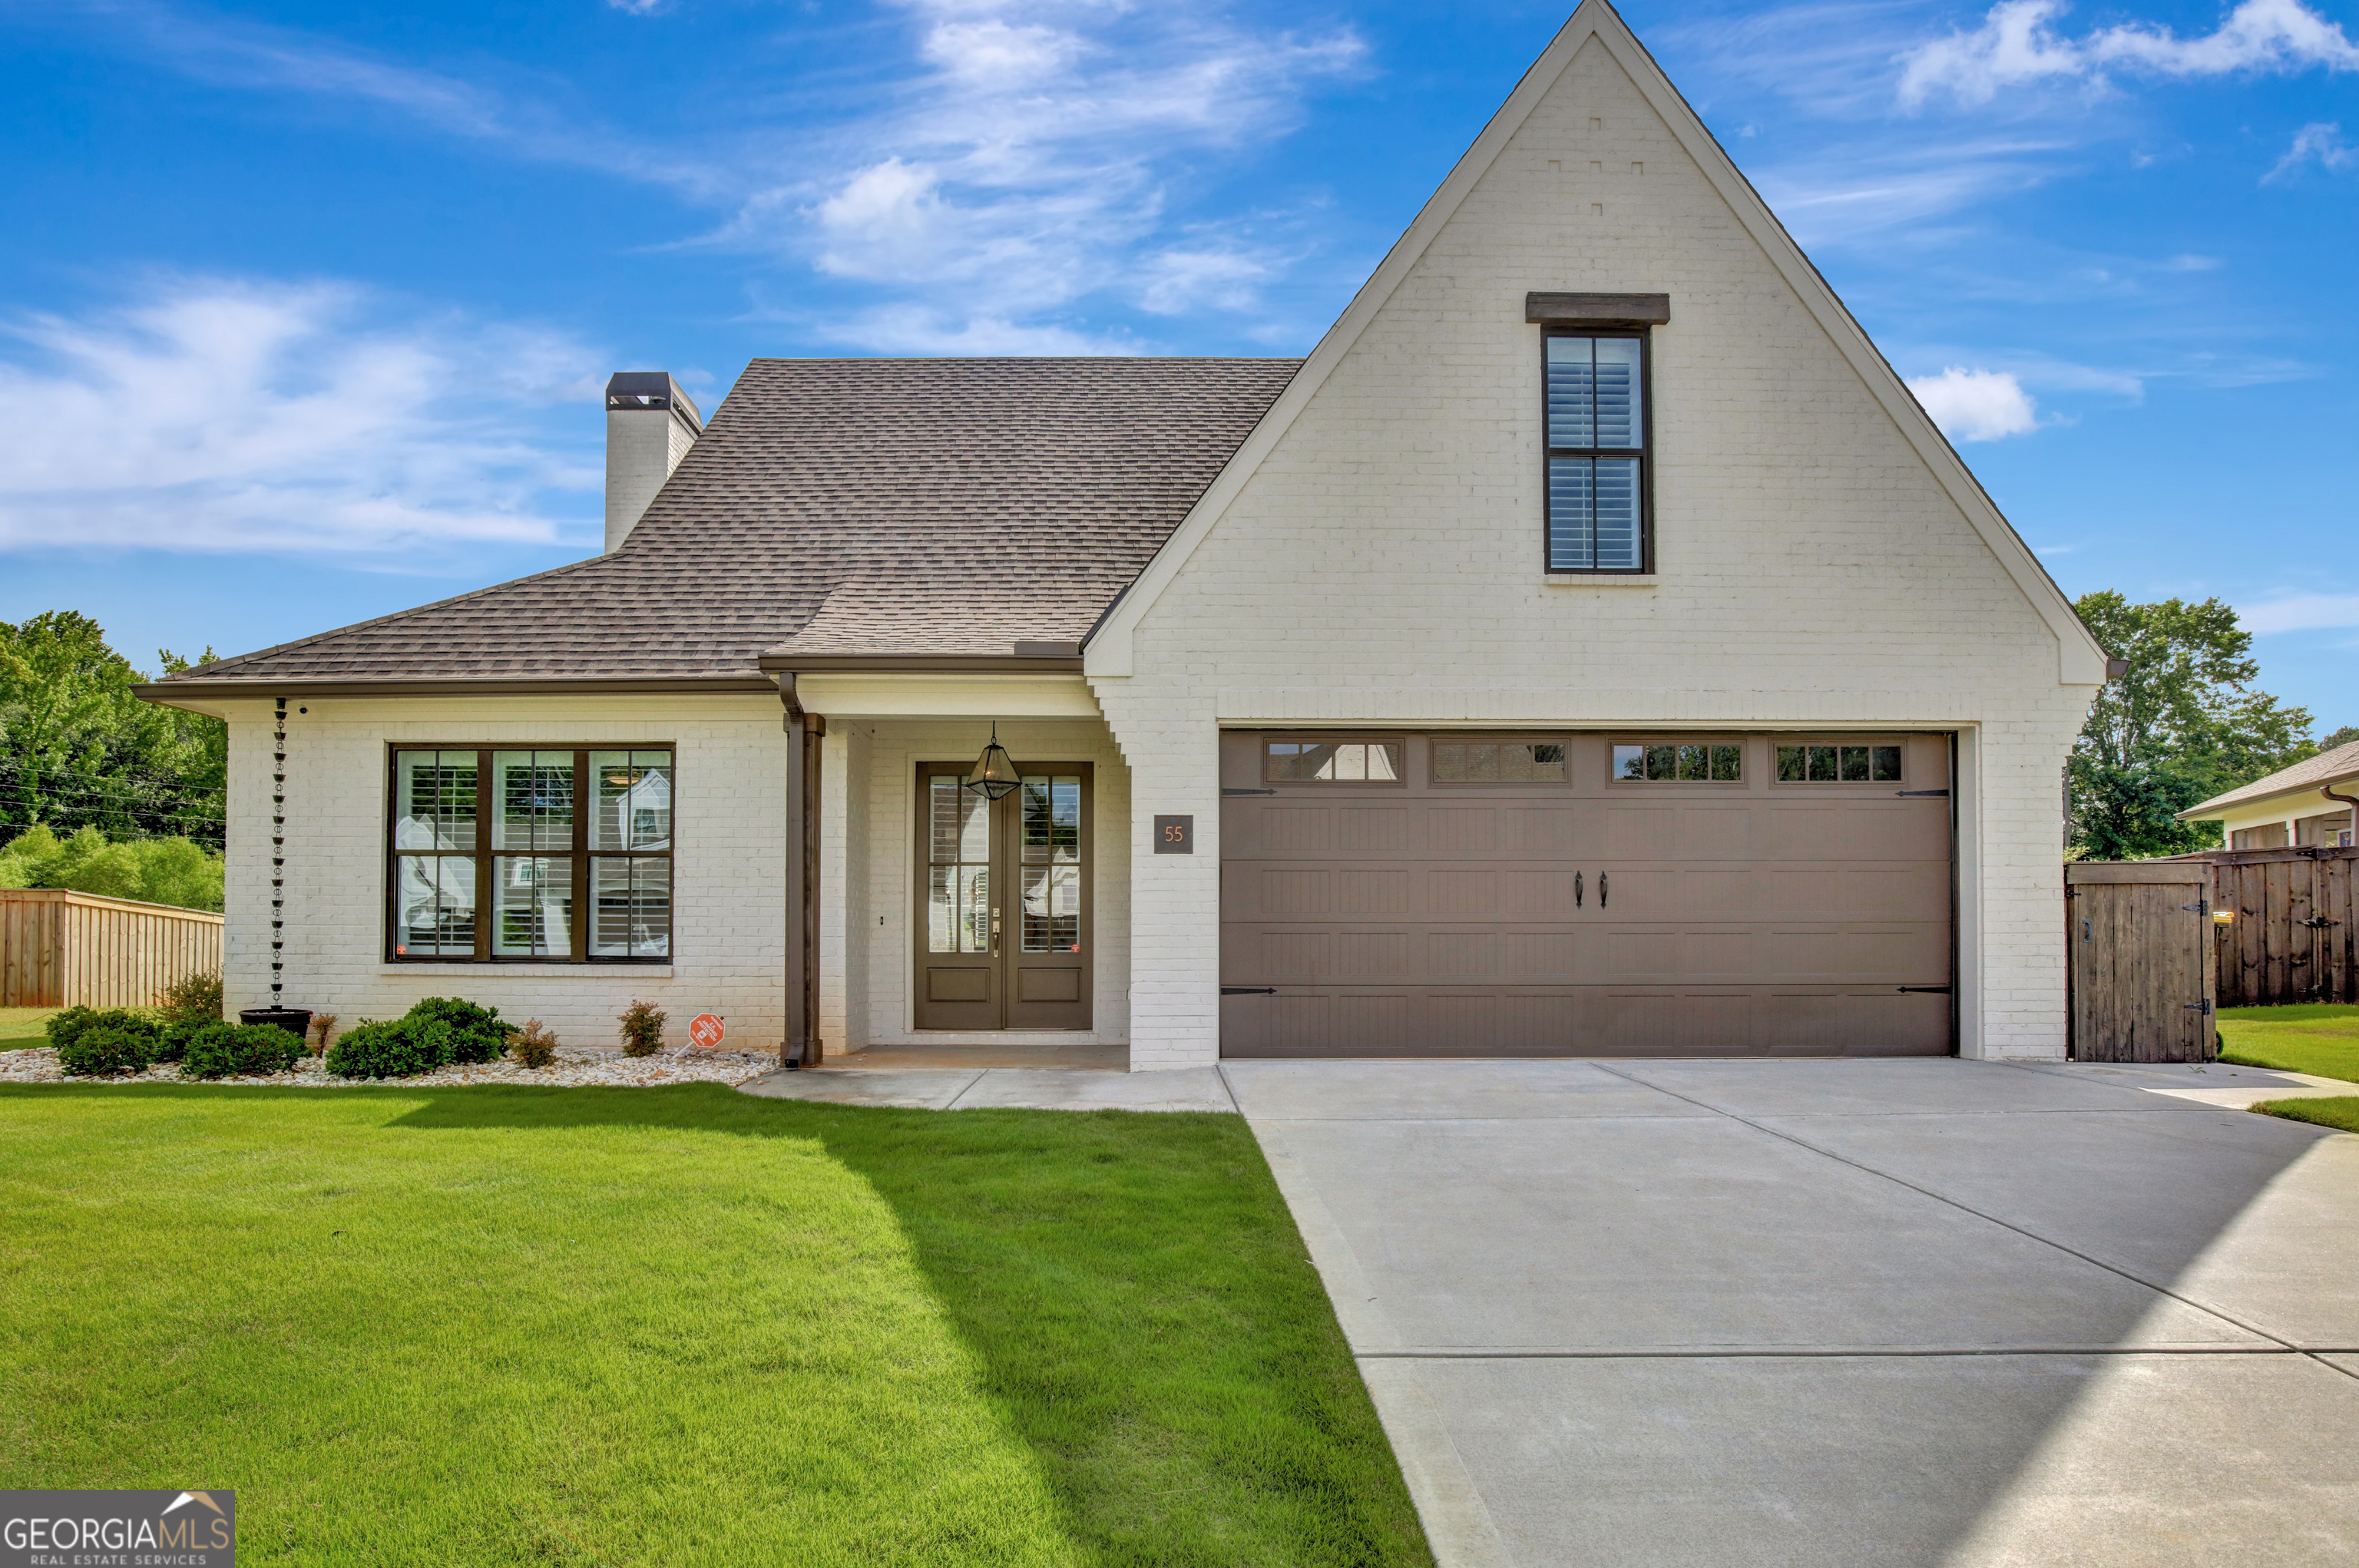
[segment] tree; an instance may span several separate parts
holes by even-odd
[[[2319,750],[2323,751],[2332,750],[2359,740],[2359,725],[2344,725],[2322,738],[2319,744]]]
[[[146,677],[107,645],[102,626],[77,612],[56,610],[15,625],[0,622],[0,844],[38,823],[70,832],[90,825],[118,840],[183,834],[217,845],[221,843],[226,768],[226,728],[219,720],[142,702],[131,690]],[[188,661],[159,651],[166,671],[187,669]]]
[[[2120,593],[2106,590],[2082,596],[2074,607],[2108,654],[2129,661],[2128,674],[2101,689],[2069,762],[2070,843],[2074,855],[2103,859],[2139,858],[2210,847],[2220,842],[2217,823],[2180,823],[2175,813],[2315,753],[2310,713],[2253,688],[2259,669],[2233,608],[2216,599],[2131,604]]]

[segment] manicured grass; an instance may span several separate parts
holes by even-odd
[[[2332,1096],[2258,1103],[2250,1108],[2256,1111],[2288,1119],[2311,1123],[2359,1134],[2359,1096]]]
[[[2219,1009],[2216,1016],[2223,1042],[2221,1060],[2228,1062],[2359,1081],[2359,1006],[2320,1004]]]
[[[60,1009],[42,1007],[0,1007],[0,1050],[20,1049],[47,1043],[41,1027]]]
[[[1299,1239],[1243,1121],[1221,1116],[873,1110],[754,1099],[723,1088],[335,1090],[55,1085],[0,1091],[0,1486],[234,1486],[242,1561],[256,1563],[1429,1564],[1405,1488]]]

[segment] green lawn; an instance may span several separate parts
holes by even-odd
[[[2255,1111],[2288,1119],[2309,1122],[2349,1132],[2359,1132],[2359,1097],[2334,1096],[2258,1103],[2252,1107]]]
[[[0,1007],[0,1050],[18,1049],[47,1043],[41,1027],[60,1009],[43,1007]]]
[[[2220,1009],[2216,1016],[2223,1042],[2221,1060],[2228,1062],[2359,1081],[2359,1006],[2305,1004]]]
[[[242,1561],[256,1563],[1429,1564],[1404,1486],[1300,1241],[1243,1121],[1217,1116],[873,1110],[756,1099],[723,1088],[342,1090],[52,1085],[0,1090],[0,1486],[235,1487]]]

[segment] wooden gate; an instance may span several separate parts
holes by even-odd
[[[2201,860],[2070,864],[2066,866],[2071,1051],[2073,1060],[2098,1062],[2207,1062],[2216,1056],[2213,998],[2217,968],[2211,915],[2211,868]]]
[[[2218,1005],[2223,1007],[2317,1002],[2359,1003],[2359,911],[2354,902],[2359,849],[2306,848],[2209,852],[2198,863],[2208,863],[2214,908],[2231,917],[2218,927]]]

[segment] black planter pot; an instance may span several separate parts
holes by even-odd
[[[280,1028],[294,1035],[299,1041],[306,1041],[312,1016],[310,1010],[288,1008],[256,1008],[240,1010],[239,1020],[242,1025],[267,1025]]]

